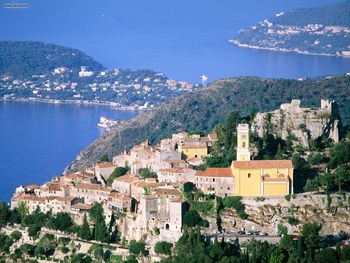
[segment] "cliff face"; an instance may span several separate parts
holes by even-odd
[[[116,155],[145,140],[150,140],[151,143],[157,143],[162,139],[170,136],[174,132],[200,130],[209,131],[214,128],[216,124],[224,122],[228,113],[233,110],[240,111],[242,115],[249,113],[253,108],[260,112],[270,111],[293,99],[302,99],[304,105],[311,107],[317,107],[321,98],[337,100],[341,117],[345,124],[350,124],[350,94],[349,90],[350,84],[350,75],[337,77],[303,81],[279,79],[269,79],[246,77],[226,79],[217,81],[202,89],[183,96],[178,97],[161,106],[127,121],[115,128],[109,133],[103,136],[81,151],[76,160],[67,167],[66,172],[75,171],[87,166],[92,166],[105,152],[111,157]]]
[[[350,228],[350,204],[348,203],[347,196],[343,196],[334,194],[329,197],[324,194],[297,194],[288,202],[284,197],[280,198],[268,198],[262,201],[255,198],[244,198],[242,200],[246,207],[246,212],[248,215],[248,220],[241,220],[232,210],[226,209],[222,216],[222,227],[225,229],[231,229],[235,231],[245,227],[246,231],[258,230],[274,235],[278,234],[278,225],[282,224],[287,227],[290,234],[295,233],[299,233],[303,224],[314,221],[322,224],[322,234],[326,235],[339,233],[341,231],[349,232]],[[288,219],[292,217],[297,219],[301,222],[295,226],[289,223]]]
[[[282,104],[280,108],[271,112],[259,113],[255,117],[252,129],[255,134],[262,138],[265,133],[273,134],[276,137],[286,140],[290,136],[296,137],[298,144],[308,148],[310,139],[316,139],[321,136],[325,136],[325,138],[329,138],[337,142],[339,141],[339,127],[340,129],[338,106],[335,101],[321,100],[321,108],[300,108],[301,100],[292,100],[291,103]]]

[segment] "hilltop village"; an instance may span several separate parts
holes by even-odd
[[[162,259],[157,252],[158,243],[163,242],[171,244],[178,241],[188,226],[202,225],[202,234],[214,238],[224,237],[242,242],[259,237],[270,243],[279,242],[281,229],[286,234],[296,233],[301,230],[298,225],[304,216],[301,206],[305,205],[305,209],[309,209],[309,218],[314,217],[318,214],[310,208],[310,202],[315,206],[325,195],[316,196],[310,195],[310,201],[305,194],[295,194],[296,176],[294,158],[281,158],[257,159],[257,149],[252,144],[252,137],[283,130],[279,121],[281,113],[285,118],[283,125],[288,126],[295,122],[295,140],[306,148],[308,140],[317,138],[321,135],[337,143],[340,132],[336,101],[321,100],[321,108],[301,108],[299,100],[293,100],[274,112],[257,114],[252,122],[252,127],[247,123],[239,123],[235,128],[235,158],[228,167],[210,167],[206,165],[207,159],[213,156],[221,135],[215,130],[208,134],[180,132],[162,140],[156,145],[151,145],[148,140],[110,159],[105,156],[93,166],[77,172],[56,177],[42,185],[18,186],[11,200],[11,209],[26,210],[28,214],[43,213],[57,214],[68,213],[76,225],[92,224],[91,210],[96,210],[96,205],[100,206],[104,215],[101,219],[107,226],[116,221],[119,238],[125,241],[142,240],[150,252],[151,260]],[[338,226],[333,222],[326,222],[324,226],[324,234],[337,230],[347,230],[348,225],[346,216],[338,220]],[[322,116],[321,123],[317,121],[317,116]],[[338,197],[328,195],[331,200]],[[288,228],[282,225],[288,221]],[[267,118],[269,125],[263,123]],[[288,136],[282,132],[279,136]],[[231,209],[224,211],[224,206]],[[288,208],[291,204],[293,211]]]

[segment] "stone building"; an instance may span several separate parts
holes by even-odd
[[[145,224],[144,226],[146,231],[156,228],[160,229],[160,235],[163,240],[172,241],[176,241],[181,236],[182,228],[182,222],[184,213],[186,212],[187,206],[186,200],[179,197],[168,196],[164,195],[161,197],[157,195],[150,195],[141,197],[140,204],[142,220]]]
[[[159,182],[176,183],[194,182],[194,180],[195,170],[188,168],[169,168],[165,169],[160,169],[158,173],[158,178]]]
[[[70,192],[71,196],[77,197],[78,198],[82,200],[84,200],[83,203],[90,204],[92,204],[96,202],[102,202],[107,200],[109,195],[112,191],[112,189],[103,186],[98,184],[79,183],[79,184],[71,188]]]
[[[231,168],[208,168],[204,171],[197,171],[195,175],[195,179],[194,181],[196,188],[206,194],[214,194],[221,197],[234,195],[234,179]]]
[[[156,173],[160,169],[168,167],[166,161],[171,160],[181,160],[181,154],[177,151],[173,149],[173,146],[169,146],[167,141],[165,144],[163,139],[163,147],[161,142],[160,148],[149,145],[148,140],[132,148],[129,153],[124,152],[124,153],[113,158],[113,164],[120,167],[124,167],[125,165],[130,166],[131,172],[136,174],[140,168],[148,168]]]

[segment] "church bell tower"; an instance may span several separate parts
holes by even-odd
[[[237,131],[237,161],[248,161],[250,160],[249,141],[249,125],[247,124],[238,124]]]

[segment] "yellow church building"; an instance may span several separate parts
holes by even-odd
[[[291,160],[251,160],[251,155],[249,149],[249,124],[239,124],[237,128],[237,161],[232,162],[231,168],[234,179],[234,195],[241,196],[283,196],[293,193],[293,166]]]

